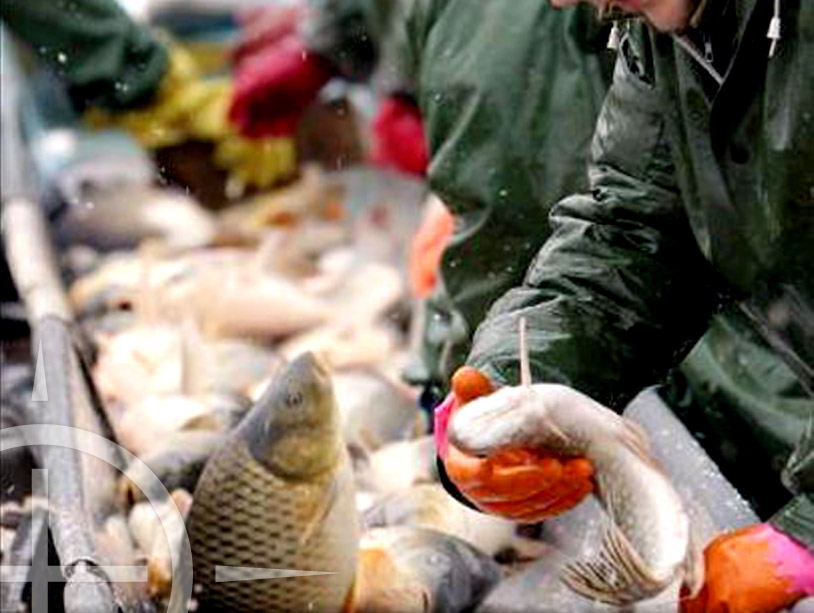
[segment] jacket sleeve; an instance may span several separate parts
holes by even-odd
[[[812,415],[797,447],[788,462],[782,475],[784,484],[791,491],[796,493],[795,497],[769,520],[774,527],[788,534],[808,547],[810,551],[814,552],[814,415]]]
[[[157,89],[167,67],[167,55],[163,47],[153,38],[148,30],[132,21],[114,0],[73,0],[69,3],[53,2],[49,0],[4,0],[0,5],[0,14],[5,25],[21,40],[31,46],[38,56],[50,64],[65,81],[73,99],[80,105],[99,106],[112,110],[128,108],[148,102]]]
[[[553,232],[528,271],[523,285],[510,291],[495,303],[476,333],[468,363],[486,371],[497,382],[515,384],[518,380],[518,324],[521,316],[527,319],[531,363],[535,380],[565,383],[618,410],[641,388],[658,382],[686,353],[704,332],[716,302],[713,273],[696,243],[680,199],[655,74],[649,74],[643,47],[647,34],[643,28],[636,42],[631,34],[623,40],[611,87],[596,126],[589,169],[590,193],[568,197],[551,208],[550,221]]]

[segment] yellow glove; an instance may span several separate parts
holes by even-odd
[[[232,95],[231,81],[225,78],[206,78],[201,75],[190,54],[180,46],[169,43],[168,47],[170,60],[169,69],[162,82],[154,100],[149,106],[122,112],[111,112],[93,108],[85,114],[85,121],[93,127],[117,127],[127,130],[146,148],[152,149],[176,145],[190,139],[211,142],[215,145],[214,162],[220,168],[228,172],[227,195],[234,197],[242,195],[247,187],[267,188],[283,177],[291,175],[296,167],[296,154],[293,140],[285,138],[247,139],[239,135],[229,122],[228,111]]]
[[[226,190],[229,197],[237,197],[241,196],[247,187],[268,188],[281,179],[291,175],[296,168],[296,154],[294,140],[287,138],[273,138],[247,139],[233,132],[217,141],[214,156],[215,163],[221,168],[229,172]]]
[[[198,89],[200,85],[200,75],[191,56],[178,45],[168,44],[169,62],[168,69],[151,103],[143,107],[118,112],[114,112],[96,108],[90,109],[85,113],[85,122],[92,127],[117,127],[127,130],[146,148],[158,148],[177,144],[187,139],[187,122],[190,115],[195,113],[196,105],[206,99]]]

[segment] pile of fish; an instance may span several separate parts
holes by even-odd
[[[103,253],[79,244],[63,253],[72,305],[93,349],[91,374],[114,438],[133,458],[119,478],[110,512],[96,529],[98,549],[111,565],[147,565],[147,582],[115,584],[125,610],[165,604],[192,562],[192,600],[200,610],[405,612],[467,610],[479,603],[504,574],[494,557],[518,550],[518,557],[535,555],[543,545],[517,535],[515,524],[471,512],[446,495],[437,480],[435,454],[426,416],[417,410],[416,393],[401,382],[400,373],[408,356],[410,304],[406,295],[404,266],[390,256],[407,251],[403,228],[388,232],[388,221],[404,218],[386,202],[352,215],[341,204],[341,189],[309,168],[299,184],[230,209],[188,241],[179,240],[177,227],[168,241],[152,236],[133,249]],[[145,487],[153,475],[162,483],[160,493]]]
[[[128,468],[120,475],[108,515],[96,529],[97,547],[109,565],[147,565],[147,582],[115,584],[124,610],[145,610],[145,603],[164,606],[190,568],[194,585],[190,601],[199,611],[401,613],[453,613],[476,610],[499,583],[523,571],[531,561],[551,553],[552,547],[511,522],[471,511],[446,494],[438,479],[435,449],[426,418],[417,408],[416,392],[401,383],[399,375],[409,355],[410,313],[404,270],[364,246],[381,244],[406,254],[403,238],[386,233],[384,204],[367,221],[344,210],[337,187],[309,170],[300,185],[254,201],[214,219],[204,241],[146,239],[135,249],[104,254],[76,246],[63,255],[72,281],[69,290],[72,305],[92,345],[92,376],[114,438],[132,456]],[[595,575],[609,570],[596,561],[573,566],[565,577],[581,594],[628,603],[662,589],[684,558],[667,559],[664,578],[652,576],[615,531],[603,559],[622,556],[621,568],[635,571],[636,586],[603,584]],[[502,445],[500,427],[480,438],[452,430],[461,447],[475,452]],[[605,500],[615,519],[624,500]],[[154,475],[161,483],[160,491],[144,487]],[[602,480],[601,489],[609,495],[618,490]],[[644,446],[628,446],[641,460]],[[659,579],[636,592],[644,579]],[[532,443],[552,442],[541,433]]]

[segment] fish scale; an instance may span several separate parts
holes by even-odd
[[[199,483],[189,524],[196,582],[202,585],[201,600],[216,610],[263,611],[267,613],[298,611],[341,611],[354,578],[356,527],[342,518],[351,517],[353,511],[341,503],[330,510],[324,521],[304,545],[299,541],[327,492],[332,475],[303,484],[294,485],[279,478],[252,457],[244,445],[226,445],[207,466]],[[215,583],[215,569],[217,565],[334,572],[330,575],[244,582]],[[339,468],[350,478],[348,462]]]

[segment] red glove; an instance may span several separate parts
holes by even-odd
[[[428,162],[428,156],[419,107],[414,102],[403,96],[392,96],[384,99],[373,123],[374,141],[371,161],[376,165],[395,168],[403,172],[424,176]]]
[[[758,524],[717,537],[705,550],[705,581],[700,593],[693,599],[688,598],[686,587],[682,589],[681,613],[774,613],[792,605],[804,596],[814,595],[814,555],[802,545],[767,524]]]
[[[292,135],[306,109],[313,101],[322,87],[333,76],[333,70],[327,62],[318,56],[307,51],[298,37],[290,36],[246,59],[236,70],[235,89],[229,115],[230,119],[244,136],[257,138],[273,136],[280,137]]]
[[[438,271],[443,253],[454,230],[454,218],[443,203],[433,195],[428,201],[423,220],[411,243],[409,262],[409,273],[412,292],[417,298],[426,298],[430,296],[437,284],[438,276]]]
[[[525,449],[510,450],[484,459],[467,456],[448,443],[446,436],[448,422],[451,416],[468,402],[493,391],[491,384],[482,373],[471,367],[461,367],[452,378],[453,393],[436,409],[435,432],[437,449],[450,479],[467,499],[484,511],[523,523],[535,523],[558,515],[574,507],[593,490],[593,465],[585,458],[564,458]]]

